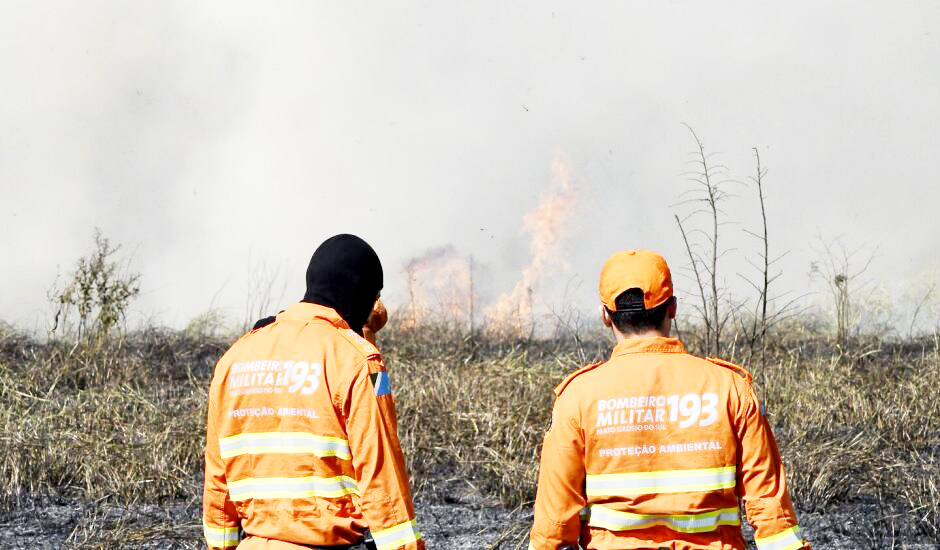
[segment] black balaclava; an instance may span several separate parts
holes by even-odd
[[[348,234],[339,234],[325,241],[315,251],[308,266],[306,274],[306,292],[302,301],[326,306],[335,309],[352,329],[360,334],[372,310],[375,301],[383,285],[383,273],[380,260],[372,248],[361,238]]]

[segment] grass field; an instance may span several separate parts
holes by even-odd
[[[199,517],[206,396],[212,367],[231,339],[167,330],[145,330],[93,344],[38,340],[8,327],[0,328],[0,540],[4,547],[200,547]],[[930,547],[940,543],[940,343],[936,336],[898,341],[859,338],[843,348],[833,345],[825,335],[791,325],[774,334],[763,351],[740,346],[725,356],[751,368],[785,459],[795,502],[800,512],[839,519],[828,524],[830,536],[870,548]],[[601,333],[547,340],[496,338],[437,325],[406,331],[391,325],[379,338],[394,381],[401,437],[419,504],[459,501],[461,492],[476,495],[481,503],[519,510],[510,520],[489,520],[485,547],[516,548],[524,532],[534,490],[540,443],[550,415],[553,385],[581,364],[606,357],[610,344]]]

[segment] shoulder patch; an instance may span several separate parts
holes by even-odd
[[[365,356],[370,357],[381,356],[380,352],[377,347],[351,329],[341,329],[341,333],[345,335],[349,341],[355,345]]]
[[[391,395],[391,382],[386,371],[382,370],[374,373],[370,373],[369,376],[373,386],[375,397],[379,397]]]
[[[555,387],[554,392],[556,396],[559,396],[570,383],[578,376],[593,369],[605,363],[607,361],[601,361],[596,363],[590,364],[580,368],[569,375],[559,384]]]
[[[752,377],[749,371],[743,367],[727,361],[718,358],[706,357],[705,359],[710,362],[717,365],[734,371],[745,379],[750,384],[752,381]]]

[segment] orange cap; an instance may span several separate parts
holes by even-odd
[[[626,250],[616,252],[607,259],[601,272],[599,289],[601,301],[608,310],[616,311],[616,298],[625,291],[637,287],[644,292],[644,309],[652,309],[662,304],[673,295],[673,289],[670,271],[664,259],[658,254],[643,250]]]

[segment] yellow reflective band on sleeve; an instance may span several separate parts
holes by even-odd
[[[279,498],[292,499],[318,497],[327,498],[335,498],[353,494],[360,494],[355,480],[347,476],[338,476],[330,478],[321,478],[313,476],[294,478],[281,477],[267,478],[247,478],[228,482],[228,487],[230,499],[235,502],[251,499],[272,499]]]
[[[378,550],[393,550],[417,541],[421,539],[421,535],[416,529],[416,520],[412,520],[380,531],[372,532],[373,540]]]
[[[351,460],[351,454],[347,441],[337,437],[321,436],[303,432],[265,432],[263,433],[245,433],[219,438],[220,456],[224,459],[240,455],[249,454],[277,453],[282,454],[312,454],[320,457],[333,456],[347,460]]]
[[[761,538],[755,538],[755,542],[759,550],[797,550],[803,548],[805,544],[799,534],[799,525],[793,527],[769,537]]]
[[[730,466],[717,468],[688,470],[680,470],[590,475],[586,476],[586,493],[588,497],[601,496],[628,496],[667,493],[694,492],[704,492],[734,488],[736,483],[736,467]]]
[[[203,519],[204,536],[208,547],[220,547],[222,548],[235,547],[239,544],[241,537],[241,531],[240,527],[228,527],[218,528],[209,526]]]
[[[587,525],[614,531],[648,528],[654,526],[663,526],[680,533],[695,533],[713,531],[722,525],[739,526],[740,522],[738,508],[726,508],[700,514],[678,515],[642,515],[618,511],[599,505],[589,505]]]

